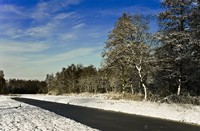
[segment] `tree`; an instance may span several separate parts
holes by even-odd
[[[177,95],[180,95],[181,89],[182,87],[186,86],[185,84],[187,80],[187,69],[188,67],[186,66],[191,57],[191,47],[192,49],[191,42],[189,31],[190,26],[189,23],[189,16],[193,8],[192,4],[194,0],[165,0],[162,2],[162,6],[166,9],[164,12],[160,13],[158,17],[159,19],[160,33],[161,47],[157,49],[156,54],[161,69],[159,73],[160,78],[162,82],[167,83],[170,88],[178,86],[177,91]]]
[[[96,94],[97,90],[97,84],[96,86],[97,80],[97,72],[96,68],[92,65],[90,65],[88,66],[83,68],[82,72],[79,74],[79,78],[78,80],[81,87],[81,91],[92,92],[94,93],[95,92]]]
[[[198,0],[194,0],[193,5],[192,3],[193,7],[193,8],[191,12],[190,19],[191,33],[193,37],[194,38],[200,40],[200,36],[199,38],[200,34],[200,1]]]
[[[200,65],[200,36],[199,38],[200,34],[200,1],[198,0],[194,1],[196,0],[194,0],[193,4],[194,8],[192,10],[190,17],[190,21],[189,23],[191,27],[190,30],[191,37],[193,44],[193,52],[195,60],[198,60]]]
[[[4,78],[4,74],[2,70],[0,70],[0,93],[4,93],[4,88],[6,83]]]
[[[147,79],[148,72],[150,69],[148,67],[150,51],[149,45],[147,45],[147,43],[150,44],[150,35],[148,31],[149,27],[148,26],[148,20],[140,15],[134,15],[133,18],[133,24],[135,25],[136,29],[133,35],[134,39],[130,43],[126,49],[128,50],[128,54],[129,58],[128,63],[129,61],[129,69],[132,69],[131,73],[132,72],[137,76],[139,77],[139,81],[144,90],[144,100],[147,100],[147,91],[146,80],[144,79]],[[138,73],[134,73],[136,71],[134,71],[136,68],[137,72]],[[131,87],[133,86],[131,82]],[[133,94],[133,90],[132,88],[132,92]]]
[[[58,94],[68,93],[72,93],[89,92],[96,92],[97,90],[97,72],[96,68],[92,65],[85,67],[81,65],[76,65],[72,64],[66,68],[63,68],[61,72],[57,72],[54,78],[53,75],[47,75],[46,81],[49,91],[50,92]]]
[[[45,82],[46,80],[47,89],[49,93],[50,91],[54,90],[55,86],[53,85],[54,83],[54,78],[53,74],[49,75],[50,74],[47,74],[46,78]]]
[[[115,70],[120,77],[120,80],[122,84],[122,89],[119,89],[123,91],[124,91],[126,82],[127,64],[127,58],[125,54],[127,44],[128,45],[134,39],[133,37],[133,33],[134,33],[136,29],[132,22],[132,17],[129,15],[125,13],[118,19],[118,20],[115,25],[115,28],[109,33],[107,42],[106,43],[105,50],[103,53],[104,60],[106,68],[108,68],[112,70]]]
[[[200,95],[200,88],[199,90],[200,84],[200,51],[200,1],[198,0],[194,0],[193,4],[193,8],[190,17],[190,22],[189,20],[190,26],[190,36],[192,45],[191,52],[191,60],[190,65],[192,66],[192,70],[188,73],[190,73],[189,75],[191,88],[193,95]]]
[[[109,35],[103,55],[107,68],[109,68],[118,72],[122,82],[122,89],[124,92],[125,86],[126,82],[127,84],[128,79],[132,78],[132,76],[131,75],[137,75],[138,78],[139,76],[139,81],[142,86],[144,90],[144,100],[148,99],[147,98],[147,88],[145,84],[145,80],[144,77],[145,77],[147,73],[145,70],[145,64],[143,63],[147,63],[148,55],[149,51],[149,47],[147,44],[149,34],[148,31],[148,24],[147,19],[143,17],[140,15],[130,16],[132,15],[123,14],[119,19],[116,24],[115,27]],[[137,73],[133,73],[134,72],[137,70]],[[132,73],[132,74],[129,73],[132,72]]]

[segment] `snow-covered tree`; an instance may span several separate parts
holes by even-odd
[[[127,59],[128,59],[126,55],[127,50],[126,50],[128,45],[133,41],[133,33],[134,33],[136,29],[132,22],[132,17],[129,15],[125,13],[118,19],[118,20],[115,25],[115,28],[109,33],[107,43],[106,41],[105,51],[103,52],[103,56],[105,60],[105,65],[109,68],[117,71],[120,77],[122,85],[122,90],[124,90],[126,81],[127,65]]]
[[[122,82],[122,87],[123,91],[125,89],[125,85],[127,81],[128,80],[125,79],[133,77],[129,75],[137,75],[139,82],[142,86],[144,90],[144,100],[148,99],[147,98],[147,88],[145,84],[145,80],[144,77],[147,73],[145,69],[145,63],[147,63],[149,47],[147,44],[147,39],[149,35],[148,30],[148,24],[147,20],[140,15],[136,15],[132,16],[127,14],[123,14],[119,19],[116,24],[115,27],[109,35],[103,55],[105,59],[105,62],[108,68],[114,69],[117,71],[121,78]]]
[[[193,8],[193,4],[194,0],[163,0],[162,5],[165,9],[165,11],[159,14],[158,18],[159,18],[160,31],[159,38],[160,39],[162,44],[160,48],[158,48],[157,52],[157,56],[161,70],[161,76],[162,80],[166,81],[163,83],[168,83],[170,87],[178,86],[177,93],[177,95],[180,95],[180,93],[182,86],[186,79],[187,75],[186,67],[187,63],[191,56],[191,41],[189,32],[190,26],[189,22],[190,18],[189,17]]]
[[[193,53],[195,57],[196,55],[195,60],[198,60],[200,65],[200,0],[195,0],[193,3],[194,8],[192,10],[190,17],[190,27],[191,25],[190,31],[191,37],[193,44],[193,50],[194,52]]]

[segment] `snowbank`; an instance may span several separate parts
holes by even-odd
[[[65,103],[75,105],[83,106],[102,109],[115,111],[127,113],[141,115],[155,117],[159,118],[172,120],[187,123],[193,124],[200,125],[200,106],[189,105],[177,104],[153,103],[155,102],[134,101],[118,100],[109,100],[105,98],[105,97],[101,95],[91,96],[76,95],[68,96],[63,96],[43,95],[22,95],[19,97],[28,98],[49,101],[61,103]]]

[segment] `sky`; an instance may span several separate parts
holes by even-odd
[[[100,67],[102,60],[101,54],[105,45],[109,31],[113,30],[116,20],[125,12],[131,14],[135,14],[140,13],[144,15],[155,15],[161,12],[160,4],[160,0],[0,0],[0,70],[3,70],[6,79],[14,78],[19,79],[32,79],[45,80],[47,74],[55,73],[62,70],[62,68],[72,64],[83,64],[85,67],[91,64],[98,68]],[[150,23],[150,31],[154,33],[157,29],[156,21],[152,20]]]

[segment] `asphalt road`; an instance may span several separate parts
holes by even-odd
[[[30,99],[20,98],[12,98],[15,100],[22,102],[42,108],[48,110],[57,114],[74,120],[81,123],[100,130],[107,131],[200,131],[200,126],[197,126],[170,121],[166,120],[158,119],[153,118],[134,115],[123,113],[108,111],[97,109],[78,106],[66,104],[63,104],[51,102],[42,101]]]

